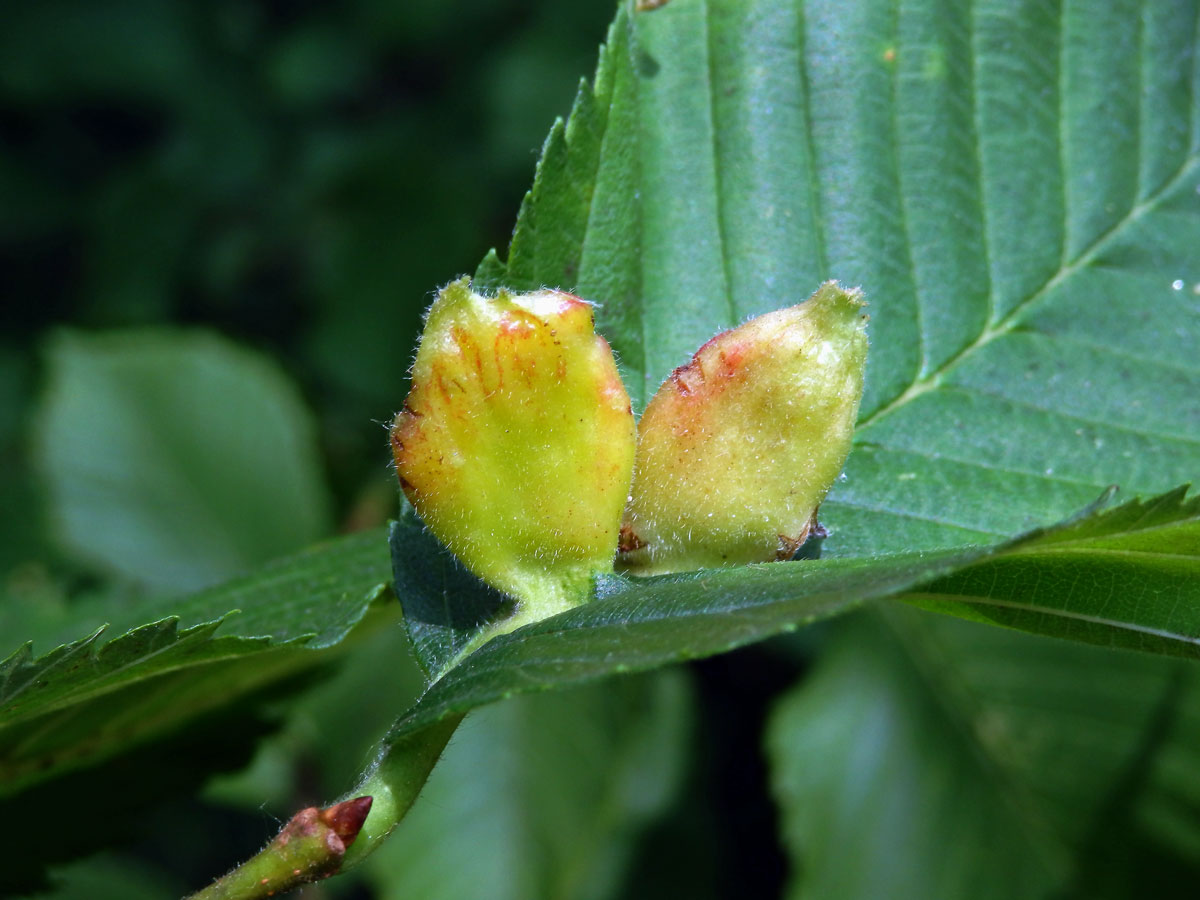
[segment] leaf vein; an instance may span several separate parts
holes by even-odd
[[[1017,476],[1032,477],[1042,481],[1067,484],[1091,488],[1098,492],[1107,487],[1107,483],[1066,477],[1055,474],[1046,475],[1044,470],[1018,469],[953,455],[942,451],[933,453],[907,447],[895,446],[880,442],[873,442],[876,447],[887,452],[911,454],[931,462],[944,461],[979,469]]]
[[[1189,376],[1200,375],[1200,366],[1190,366],[1180,362],[1172,361],[1168,362],[1160,358],[1143,356],[1118,346],[1101,343],[1076,334],[1065,332],[1052,332],[1029,326],[1022,326],[1020,333],[1036,335],[1055,341],[1059,341],[1098,351],[1110,356],[1115,356],[1143,366],[1148,366],[1177,372]]]
[[[904,245],[904,265],[912,293],[912,304],[918,344],[913,382],[923,377],[928,365],[929,342],[925,331],[925,318],[921,302],[921,293],[912,248],[912,233],[907,192],[903,188],[904,183],[899,150],[902,134],[899,121],[899,67],[893,61],[890,67],[890,122],[892,134],[890,160],[895,191],[899,199],[900,234]],[[893,22],[893,30],[899,31],[898,13]],[[899,34],[893,34],[892,42],[896,44]]]
[[[982,143],[982,119],[979,94],[980,68],[978,2],[972,2],[968,14],[968,39],[972,61],[971,66],[971,83],[967,88],[967,94],[970,100],[972,127],[971,143],[976,165],[975,177],[978,207],[980,212],[980,228],[984,258],[983,269],[987,274],[988,282],[985,293],[987,305],[980,334],[976,336],[976,341],[992,321],[996,310],[993,240],[992,223],[987,211]]]
[[[737,326],[739,319],[733,293],[728,247],[729,247],[726,220],[726,192],[722,182],[722,170],[720,144],[718,135],[717,90],[716,86],[711,5],[711,0],[705,0],[705,13],[702,19],[705,30],[705,74],[709,103],[709,127],[714,197],[716,208],[716,233],[718,241],[728,328]]]
[[[1136,157],[1134,169],[1136,173],[1136,186],[1132,200],[1134,204],[1143,197],[1143,193],[1148,187],[1145,176],[1145,168],[1149,155],[1144,144],[1150,132],[1146,124],[1147,107],[1145,91],[1148,80],[1146,70],[1149,56],[1147,49],[1148,29],[1145,22],[1147,12],[1145,0],[1142,0],[1137,21],[1138,64],[1136,70],[1138,81],[1136,93],[1138,108],[1135,122],[1136,136]]]
[[[1188,82],[1187,89],[1189,93],[1189,121],[1191,125],[1192,135],[1191,153],[1200,153],[1200,109],[1200,97],[1196,93],[1200,77],[1200,6],[1197,10],[1194,39],[1191,44],[1192,63],[1191,70],[1191,77]]]
[[[981,596],[924,592],[907,592],[901,596],[944,602],[948,600],[973,605],[990,606],[1034,613],[1111,627],[1120,630],[1130,631],[1164,639],[1183,642],[1200,646],[1200,636],[1192,636],[1167,629],[1144,625],[1057,608]]]
[[[828,278],[830,269],[824,226],[823,204],[818,183],[816,150],[814,139],[807,51],[807,3],[801,1],[799,5],[798,24],[798,55],[799,83],[803,95],[801,106],[803,112],[804,134],[808,164],[806,175],[809,208],[812,221],[819,276],[822,280]]]
[[[1059,0],[1057,69],[1056,74],[1057,134],[1059,165],[1059,182],[1061,186],[1061,236],[1059,273],[1067,267],[1071,243],[1070,216],[1070,198],[1068,184],[1068,174],[1071,168],[1068,160],[1070,136],[1066,105],[1067,87],[1067,68],[1066,64],[1067,44],[1066,16],[1068,0]],[[1023,300],[1003,318],[1007,320],[1025,304]]]
[[[1003,401],[1017,408],[1033,410],[1072,421],[1157,440],[1169,439],[1191,444],[1200,444],[1200,438],[1192,437],[1186,435],[1157,432],[1135,426],[1097,419],[1037,404],[1027,400],[1021,400],[976,386],[956,385],[957,388],[967,393],[974,393],[980,396]]]
[[[1119,220],[1098,236],[1072,262],[1061,268],[1041,286],[1013,307],[999,322],[985,331],[977,341],[965,347],[948,359],[935,370],[915,381],[896,398],[860,420],[857,427],[863,428],[906,405],[914,399],[938,388],[943,376],[971,355],[989,344],[995,339],[1011,332],[1018,323],[1018,316],[1044,298],[1065,281],[1081,269],[1090,264],[1108,242],[1116,238],[1121,231],[1139,220],[1187,177],[1197,162],[1197,156],[1193,154],[1185,158],[1177,169],[1160,188],[1136,205]]]
[[[904,511],[882,506],[850,500],[838,495],[828,500],[825,505],[835,506],[839,505],[870,512],[886,514],[901,518],[927,522],[987,536],[1001,536],[1002,532],[992,531],[930,515],[909,511]]]

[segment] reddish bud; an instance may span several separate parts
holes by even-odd
[[[862,391],[867,344],[860,291],[846,291],[829,281],[803,304],[764,315],[713,338],[697,351],[690,363],[674,371],[651,400],[639,424],[635,479],[622,530],[622,562],[637,574],[652,574],[788,558],[816,526],[816,510],[847,458]]]

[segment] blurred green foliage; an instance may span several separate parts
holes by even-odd
[[[43,555],[37,530],[27,528],[35,498],[23,462],[24,428],[43,338],[61,324],[91,329],[165,323],[209,326],[269,352],[298,380],[320,420],[323,449],[343,517],[361,494],[385,483],[377,422],[389,417],[401,400],[419,315],[434,288],[474,266],[490,246],[504,246],[550,120],[568,111],[577,81],[594,67],[595,48],[612,11],[608,2],[530,4],[513,0],[298,2],[115,0],[51,0],[32,4],[5,4],[0,14],[0,409],[0,499],[25,513],[0,543],[1,567]]]

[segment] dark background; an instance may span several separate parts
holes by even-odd
[[[208,326],[265,351],[285,365],[320,418],[324,452],[341,512],[348,515],[366,482],[375,482],[383,447],[378,426],[401,404],[419,315],[437,286],[472,270],[490,247],[506,248],[521,197],[530,184],[538,150],[555,115],[567,115],[579,78],[591,76],[612,3],[512,0],[351,0],[343,3],[228,0],[48,0],[1,5],[0,30],[0,382],[5,507],[35,502],[22,487],[21,414],[37,382],[39,344],[59,324],[91,329],[166,323]],[[11,565],[37,552],[24,542],[0,551],[0,562]]]

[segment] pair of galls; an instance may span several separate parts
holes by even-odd
[[[517,602],[511,626],[541,619],[587,600],[593,577],[618,567],[632,574],[647,575],[789,558],[816,525],[816,510],[846,461],[861,397],[867,345],[860,293],[827,281],[805,303],[759,316],[708,341],[661,385],[637,424],[608,343],[595,333],[591,304],[559,290],[481,297],[463,278],[443,288],[428,313],[413,369],[412,389],[390,432],[402,489],[428,528],[476,575]]]

